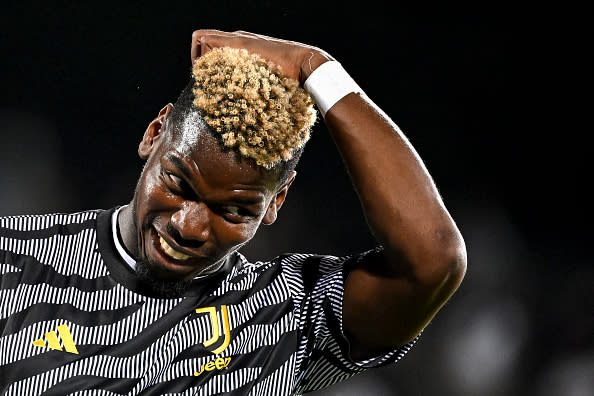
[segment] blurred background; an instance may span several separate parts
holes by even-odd
[[[166,103],[174,101],[189,77],[191,32],[196,29],[245,30],[320,46],[336,57],[372,99],[402,128],[425,162],[466,241],[469,260],[467,276],[459,289],[426,329],[418,343],[400,363],[366,372],[314,395],[573,396],[594,395],[594,267],[590,252],[592,232],[589,190],[592,152],[587,136],[592,134],[592,21],[591,1],[588,5],[523,6],[494,3],[467,6],[450,5],[410,10],[388,1],[294,3],[243,0],[239,1],[121,2],[57,2],[3,1],[0,16],[0,215],[63,212],[110,207],[129,202],[142,164],[135,151],[146,126]],[[323,122],[318,122],[298,169],[299,175],[275,226],[265,227],[243,252],[251,259],[267,259],[284,252],[348,254],[374,247],[354,192]]]

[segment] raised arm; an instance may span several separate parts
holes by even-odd
[[[351,356],[356,359],[364,358],[411,341],[425,327],[458,287],[466,271],[466,250],[462,236],[443,203],[432,179],[418,154],[396,124],[363,93],[349,93],[327,110],[324,120],[339,150],[360,199],[368,225],[382,249],[380,253],[366,256],[351,273],[346,282],[343,306],[343,324],[351,345]],[[213,48],[225,46],[248,49],[280,65],[287,76],[299,79],[302,85],[319,66],[335,59],[323,50],[303,44],[245,32],[224,32],[213,30],[196,30],[192,38],[192,60]]]

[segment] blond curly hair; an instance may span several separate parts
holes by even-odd
[[[192,69],[194,106],[202,111],[204,120],[220,135],[225,146],[234,148],[243,156],[255,160],[257,165],[270,169],[280,162],[290,160],[295,152],[302,148],[310,137],[310,131],[317,118],[312,97],[302,88],[297,80],[285,77],[280,67],[255,54],[248,53],[245,49],[225,48],[215,48],[207,54],[196,59]]]

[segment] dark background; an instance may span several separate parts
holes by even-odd
[[[108,208],[129,201],[142,165],[135,151],[145,128],[167,102],[173,102],[189,77],[191,32],[196,29],[245,30],[320,46],[338,59],[372,99],[402,128],[425,162],[466,241],[469,260],[467,275],[459,290],[426,329],[420,341],[400,363],[365,373],[316,395],[591,395],[594,388],[594,269],[591,256],[590,178],[592,95],[592,7],[571,5],[542,7],[480,2],[480,6],[425,6],[415,10],[379,1],[291,3],[284,6],[272,1],[113,2],[50,2],[3,1],[0,13],[0,167],[0,215]],[[347,254],[374,247],[356,197],[323,122],[319,122],[298,169],[299,174],[276,225],[264,227],[244,252],[251,259],[266,259],[286,251]]]

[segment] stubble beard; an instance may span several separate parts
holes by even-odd
[[[161,279],[158,275],[145,260],[135,257],[136,261],[135,270],[138,279],[154,293],[158,296],[166,298],[179,298],[183,296],[188,289],[191,283],[191,280],[174,281]],[[138,221],[137,204],[136,199],[139,186],[137,184],[132,205],[133,230],[138,230]],[[142,249],[140,237],[138,238],[137,245],[137,255],[139,256]],[[141,173],[141,177],[139,180],[143,178]]]
[[[171,281],[160,279],[147,262],[143,260],[138,260],[136,263],[135,270],[139,280],[151,289],[156,295],[168,298],[177,298],[182,297],[188,289],[191,283],[191,280],[177,281]]]

